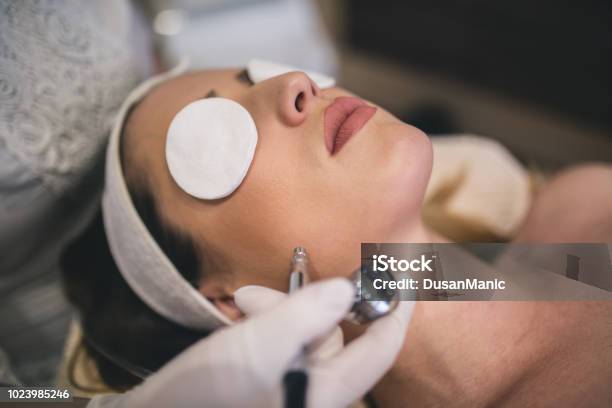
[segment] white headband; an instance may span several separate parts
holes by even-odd
[[[131,288],[151,309],[173,322],[197,330],[210,330],[225,325],[231,324],[231,320],[222,313],[187,281],[183,277],[159,247],[140,218],[130,197],[123,175],[120,157],[121,136],[125,120],[131,108],[139,101],[154,87],[167,80],[185,72],[188,64],[184,61],[178,66],[170,71],[149,79],[134,90],[122,105],[109,141],[106,159],[106,175],[102,206],[105,229],[111,252],[120,272]]]

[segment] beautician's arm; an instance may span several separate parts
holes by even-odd
[[[94,398],[87,407],[165,407],[169,406],[192,407],[242,406],[259,407],[281,407],[283,395],[281,387],[283,376],[292,361],[305,346],[331,332],[346,314],[352,304],[354,290],[347,280],[339,278],[310,285],[243,322],[222,330],[192,346],[136,388],[122,395],[111,395]],[[307,400],[308,407],[344,407],[362,397],[392,365],[402,345],[412,309],[410,304],[403,302],[396,311],[372,324],[362,336],[326,359],[311,359],[308,369],[309,378]],[[236,302],[241,305],[243,295],[252,299],[257,290],[264,288],[250,287],[236,292]]]

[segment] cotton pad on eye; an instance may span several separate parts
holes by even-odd
[[[173,119],[169,128],[166,143],[166,159],[170,173],[177,184],[187,193],[197,198],[210,200],[226,197],[236,190],[245,177],[252,162],[258,138],[257,130],[253,119],[247,110],[237,102],[223,98],[205,98],[191,103],[183,108]]]
[[[311,71],[300,69],[286,65],[264,60],[254,59],[249,61],[246,68],[249,77],[254,84],[276,76],[295,71],[301,71],[305,73],[316,83],[318,87],[323,89],[335,86],[335,79],[326,75]]]

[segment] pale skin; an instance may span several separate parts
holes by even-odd
[[[300,245],[310,249],[313,279],[350,274],[360,261],[360,242],[435,242],[445,240],[421,223],[420,209],[432,166],[431,142],[423,132],[398,120],[380,107],[370,121],[334,157],[326,150],[323,139],[323,111],[337,96],[350,94],[339,88],[319,90],[304,73],[294,72],[252,85],[239,74],[240,70],[200,72],[179,77],[157,87],[136,107],[127,125],[124,160],[127,177],[145,178],[166,223],[192,236],[204,254],[214,254],[223,270],[205,272],[200,291],[231,317],[241,316],[231,301],[231,294],[238,288],[251,283],[286,290],[289,255],[293,247]],[[612,305],[604,303],[426,302],[418,304],[399,360],[373,392],[380,406],[452,406],[527,405],[537,397],[549,404],[597,406],[612,399],[609,387],[612,377]],[[172,181],[164,159],[165,134],[174,115],[189,103],[211,93],[242,103],[256,121],[259,139],[253,163],[242,185],[229,198],[208,202],[188,196]],[[612,167],[605,165],[593,165],[566,170],[547,184],[537,197],[517,240],[539,242],[568,241],[612,241]],[[574,200],[575,192],[586,195],[585,200]]]

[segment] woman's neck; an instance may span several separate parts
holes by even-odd
[[[413,384],[410,383],[419,377],[415,377],[411,371],[413,367],[405,367],[408,360],[407,355],[415,345],[411,344],[405,346],[398,356],[396,363],[387,374],[372,391],[372,395],[381,406],[401,407],[405,406],[406,400],[410,398],[402,390],[412,389]],[[419,219],[417,222],[404,226],[388,236],[385,242],[394,243],[447,243],[451,241],[429,228]],[[422,395],[414,396],[414,400],[422,402],[425,405],[436,405],[441,401],[436,401],[433,396]],[[358,331],[354,329],[345,330],[345,336],[349,339],[357,335]]]

